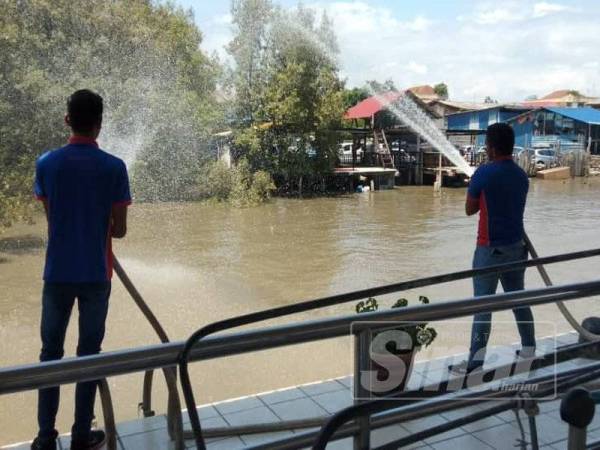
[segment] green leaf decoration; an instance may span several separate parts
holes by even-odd
[[[404,307],[408,306],[408,300],[405,298],[399,298],[392,306],[392,308],[397,308]]]
[[[438,334],[436,330],[432,327],[428,327],[427,323],[414,323],[400,324],[394,327],[404,331],[410,335],[414,344],[414,351],[418,351],[420,348],[429,346],[436,338]],[[379,305],[376,299],[371,297],[364,301],[361,301],[356,304],[356,313],[370,312],[378,310]],[[408,306],[408,300],[405,298],[399,298],[392,306],[392,308],[399,308]],[[418,299],[421,304],[429,304],[430,302],[428,297],[420,295]],[[389,349],[390,352],[394,353],[396,349]]]

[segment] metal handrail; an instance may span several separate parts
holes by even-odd
[[[160,368],[176,366],[185,342],[180,341],[169,343],[103,353],[94,355],[5,368],[0,369],[0,395],[5,394],[126,374]],[[551,303],[561,300],[571,300],[600,294],[600,281],[581,283],[460,300],[362,314],[361,320],[386,321],[425,321],[468,316],[480,311],[498,311],[527,306],[533,306]],[[267,327],[257,330],[245,331],[207,338],[201,346],[195,346],[190,353],[189,361],[198,361],[326,339],[349,335],[351,326],[356,320],[356,314],[333,318],[307,321],[292,324]]]
[[[58,385],[141,371],[175,366],[184,344],[180,342],[104,353],[97,355],[0,369],[0,394]],[[230,334],[206,339],[202,346],[193,346],[188,353],[190,361],[212,358],[336,337],[349,333],[350,325],[356,318],[355,314],[343,317],[306,322],[284,326],[277,326],[260,330]],[[374,320],[431,320],[469,315],[483,309],[490,311],[508,309],[521,306],[541,304],[593,295],[600,293],[600,281],[506,294],[448,302],[442,304],[371,313],[362,317]],[[262,316],[261,320],[352,301],[374,295],[380,295],[407,289],[463,279],[488,273],[512,271],[518,268],[566,261],[600,255],[600,249],[594,249],[478,269],[469,270],[391,284],[282,307],[245,316],[243,318]],[[455,311],[449,315],[443,315],[449,308]]]
[[[207,438],[225,437],[236,435],[256,434],[312,428],[319,428],[325,424],[330,417],[328,414],[304,419],[264,422],[259,424],[211,427],[203,430],[203,435]],[[585,357],[592,349],[597,352],[600,348],[600,343],[587,341],[581,343],[562,345],[553,352],[536,358],[536,370],[576,358],[581,356]],[[414,390],[397,392],[393,394],[394,398],[406,404],[438,396],[450,392],[455,392],[457,388],[455,380],[433,382],[429,385],[425,385]],[[515,367],[514,363],[503,366],[498,366],[489,370],[490,374],[495,371],[502,373]],[[469,387],[485,383],[487,378],[487,371],[485,376],[481,379],[481,383],[470,381]],[[186,440],[194,439],[192,430],[186,430],[184,434]],[[513,375],[517,374],[516,370]]]
[[[600,248],[593,249],[513,262],[488,266],[484,268],[471,269],[389,284],[325,297],[313,300],[297,302],[293,304],[272,308],[268,310],[252,313],[266,318],[264,320],[336,305],[375,296],[387,294],[460,280],[493,273],[502,273],[522,268],[534,267],[592,257],[600,255]]]
[[[312,417],[308,419],[277,421],[250,425],[211,427],[203,430],[203,435],[207,438],[263,433],[270,433],[280,431],[304,429],[315,427],[319,429],[330,419],[329,415]],[[456,392],[459,388],[455,379],[435,381],[428,385],[424,385],[409,391],[394,392],[387,397],[394,397],[397,405],[406,405],[450,393]],[[536,358],[535,371],[575,358],[586,355],[592,348],[596,353],[600,348],[600,342],[585,342],[561,346],[551,353]],[[469,380],[469,387],[473,388],[487,382],[487,373],[506,373],[510,371],[513,376],[523,373],[524,368],[513,363],[494,367],[486,372],[480,380]],[[185,432],[186,439],[193,439],[192,430]]]
[[[102,353],[97,355],[79,357],[10,367],[0,368],[0,395],[27,390],[107,377],[160,368],[176,366],[178,356],[184,345],[184,341],[175,341],[167,344],[153,345]],[[330,296],[319,299],[273,309],[274,312],[300,312],[322,307],[330,306],[371,296],[388,294],[399,291],[470,278],[477,275],[514,270],[519,268],[563,262],[596,256],[600,256],[600,249],[593,249],[492,266],[481,269],[473,269],[390,284],[349,293]],[[232,334],[225,337],[212,338],[200,349],[193,349],[190,360],[208,359],[220,356],[219,351],[227,350],[224,356],[262,349],[275,342],[270,338],[258,345],[253,341],[263,335],[277,334],[280,327],[272,327],[264,330]],[[397,314],[406,315],[407,311],[412,311],[413,307],[393,310],[391,320],[397,319]],[[309,342],[317,339],[307,336],[295,343]],[[322,337],[324,338],[341,336],[345,333],[338,333]],[[278,343],[271,348],[283,345]],[[478,297],[478,302],[485,297]],[[354,319],[355,315],[349,316]]]
[[[395,409],[399,412],[405,411],[408,419],[414,419],[409,414],[416,409],[420,409],[422,414],[426,415],[432,413],[426,409],[442,407],[452,401],[468,400],[482,402],[491,400],[488,395],[494,394],[496,398],[515,396],[515,392],[509,390],[503,391],[489,390],[485,393],[479,392],[471,392],[454,395],[451,399],[441,398],[428,401],[423,404],[403,406],[399,407],[397,400],[389,400],[379,399],[348,407],[333,415],[321,429],[313,447],[314,450],[324,450],[327,444],[341,426],[358,417],[384,412],[391,409]],[[600,378],[600,362],[589,366],[573,369],[566,371],[558,384],[535,392],[533,397],[543,398],[557,391],[564,391],[570,388],[595,379]],[[412,434],[394,442],[380,447],[386,449],[409,445],[438,433],[434,431],[445,432],[462,425],[461,418],[443,425],[437,430],[432,429]],[[533,384],[553,383],[556,379],[555,374],[548,374],[532,378],[527,381]],[[341,434],[336,439],[347,437],[347,433]],[[398,421],[403,419],[402,414],[396,416]],[[503,409],[511,409],[511,405]],[[517,403],[517,399],[510,403]]]
[[[199,329],[188,338],[178,361],[183,392],[194,437],[198,450],[205,450],[205,445],[198,413],[196,409],[196,403],[189,375],[188,364],[190,354],[194,346],[201,340],[212,334],[233,328],[283,316],[336,304],[343,303],[374,295],[380,295],[380,293],[374,294],[366,290],[335,296],[329,298],[280,307],[248,314],[213,323]],[[437,280],[433,281],[434,277],[414,281],[412,288],[422,286],[418,283],[442,283],[453,277],[464,275],[468,272],[470,279],[476,272],[497,273],[515,270],[521,264],[525,266],[531,261],[526,260],[516,263],[511,263],[466,271],[459,275],[458,273],[437,277]],[[532,262],[539,268],[544,266],[539,258]],[[397,284],[392,292],[398,291]]]
[[[490,401],[502,401],[495,398],[507,396],[511,392],[489,389],[485,391],[459,391],[440,397],[407,404],[398,403],[398,408],[374,414],[371,423],[371,430],[385,427],[402,422],[413,421],[434,414],[438,414],[465,407],[465,404],[475,404]],[[294,450],[313,446],[320,433],[320,429],[316,431],[309,431],[275,441],[251,447],[247,450]],[[343,426],[334,434],[336,440],[354,436],[360,432],[360,426],[354,421]],[[586,374],[589,366],[561,371],[562,376],[557,378],[561,380],[580,374]],[[537,379],[551,380],[553,375],[545,375]],[[600,367],[590,366],[597,369]]]

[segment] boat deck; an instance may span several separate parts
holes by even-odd
[[[199,407],[203,429],[238,426],[328,416],[352,404],[352,377],[348,376],[244,397]],[[440,450],[494,449],[503,450],[519,448],[520,431],[514,410],[502,413],[436,436],[406,448],[422,448]],[[165,415],[152,417],[118,424],[118,449],[123,450],[160,450],[173,448],[166,431],[167,423]],[[467,404],[464,408],[437,415],[373,430],[371,434],[372,446],[376,446],[478,411],[493,403]],[[566,448],[567,426],[561,419],[559,414],[560,400],[539,402],[540,413],[536,418],[540,447],[549,450]],[[291,431],[213,438],[207,441],[209,450],[233,450],[251,447],[308,430]],[[447,378],[447,359],[439,359],[416,363],[407,389],[415,389]],[[578,337],[576,333],[569,333],[555,337],[538,340],[538,353],[550,353],[555,347],[575,343]],[[496,349],[498,358],[489,367],[505,363],[513,356],[515,345]],[[588,428],[588,441],[600,440],[600,413]],[[582,357],[562,363],[556,367],[569,369],[596,362]],[[330,443],[327,449],[352,449],[351,438]],[[69,436],[60,437],[59,450],[69,450]],[[29,449],[29,442],[2,448],[20,450]],[[520,416],[529,440],[529,428],[525,414],[521,411]],[[550,367],[537,370],[535,374],[552,373],[555,369]],[[189,429],[189,418],[184,413],[184,425]],[[187,448],[195,448],[193,441],[187,441]],[[460,357],[455,355],[453,361]]]

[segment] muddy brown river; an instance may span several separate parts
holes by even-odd
[[[402,187],[391,191],[360,194],[344,197],[299,200],[279,198],[257,208],[236,209],[223,205],[193,204],[133,204],[128,237],[114,245],[116,253],[173,340],[183,339],[200,326],[227,317],[307,299],[418,277],[469,268],[475,240],[476,219],[463,216],[464,189],[444,189],[441,195],[434,195],[431,187]],[[193,374],[198,391],[197,400],[204,403],[347,374],[352,370],[350,337],[193,364]],[[41,279],[43,266],[45,225],[41,219],[34,225],[17,225],[0,236],[0,360],[2,366],[34,362],[38,358]],[[566,181],[532,181],[526,216],[526,227],[541,256],[600,246],[600,179]],[[113,350],[159,342],[117,279],[114,280],[104,350]],[[36,430],[36,393],[30,392],[0,397],[0,445],[32,438]],[[109,379],[118,421],[137,417],[142,388],[142,373]],[[456,323],[435,323],[440,337],[429,350],[419,353],[419,359],[467,349],[468,320]],[[597,258],[551,266],[549,272],[557,283],[591,280],[600,274]],[[464,281],[405,293],[411,301],[423,293],[436,302],[470,296],[470,282]],[[539,336],[570,329],[553,304],[534,309]],[[510,313],[496,314],[493,338],[496,343],[516,341],[518,335]],[[68,432],[73,412],[73,387],[63,387],[58,424],[60,432]],[[314,313],[293,316],[282,322],[354,313],[351,303]],[[578,319],[599,312],[596,299],[569,302]],[[166,404],[164,382],[159,376],[155,377],[154,410],[164,414]],[[76,320],[71,320],[65,354],[74,355],[76,341]],[[528,287],[542,286],[538,275],[532,269],[528,273]],[[386,307],[399,295],[379,299]]]

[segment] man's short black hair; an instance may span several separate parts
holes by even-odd
[[[515,139],[514,131],[511,126],[505,123],[496,123],[488,126],[486,140],[488,146],[493,148],[498,155],[512,155],[514,147]]]
[[[99,126],[102,122],[103,106],[103,100],[101,96],[87,89],[75,91],[68,99],[67,104],[67,109],[70,121],[70,125],[73,131],[77,133],[90,133],[95,126]]]

